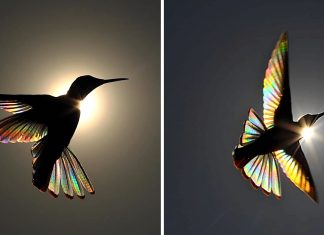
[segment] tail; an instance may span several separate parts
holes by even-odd
[[[33,163],[33,184],[44,193],[47,189],[52,196],[57,197],[60,190],[60,185],[62,188],[64,193],[68,198],[72,199],[75,193],[80,199],[85,197],[84,189],[90,193],[94,195],[95,190],[81,164],[77,158],[71,150],[67,146],[63,151],[60,156],[56,161],[52,162],[51,160],[44,157],[39,157],[44,148],[44,140],[42,139],[34,144],[32,147]]]
[[[250,179],[252,184],[257,188],[260,187],[262,188],[266,195],[268,195],[272,192],[274,194],[278,197],[281,197],[281,188],[277,161],[272,153],[261,155],[256,156],[252,154],[253,150],[253,146],[251,145],[255,140],[259,138],[262,133],[266,131],[266,128],[263,122],[258,116],[255,111],[251,108],[249,112],[248,120],[245,121],[243,134],[241,136],[239,145],[234,149],[233,154],[234,162],[235,166],[241,170],[245,177]]]
[[[53,167],[54,164],[50,161],[44,158],[39,158],[38,160],[33,163],[33,177],[32,182],[35,187],[44,192],[47,190],[49,183]]]
[[[51,155],[44,156],[43,153],[46,152],[54,153],[54,151],[48,151],[49,149],[47,142],[48,142],[47,137],[46,137],[42,139],[33,144],[31,151],[33,157],[32,161],[33,167],[33,177],[32,181],[35,187],[44,192],[47,190],[51,175],[54,163],[55,163],[55,159],[50,156]]]

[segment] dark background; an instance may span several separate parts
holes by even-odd
[[[320,203],[316,204],[297,188],[282,174],[282,199],[278,200],[271,196],[267,197],[259,190],[254,190],[233,165],[231,153],[234,147],[238,142],[249,107],[253,107],[262,116],[262,89],[264,73],[271,53],[281,33],[287,30],[289,34],[290,76],[293,115],[295,119],[306,113],[316,113],[324,110],[324,4],[319,1],[207,1],[179,1],[165,0],[165,189],[165,230],[167,235],[226,234],[322,234],[324,230],[324,118],[316,124],[317,138],[310,143],[301,143],[311,169],[318,191]]]
[[[61,193],[58,199],[53,199],[50,195],[39,192],[32,184],[30,144],[14,144],[0,145],[1,184],[0,193],[0,234],[160,234],[160,2],[148,0],[131,1],[123,0],[106,1],[0,1],[0,93],[25,94],[53,93],[56,86],[66,83],[65,92],[73,80],[79,75],[88,74],[102,78],[129,77],[130,81],[111,84],[99,88],[92,93],[100,96],[100,114],[86,125],[80,123],[70,145],[72,149],[82,163],[96,189],[96,195],[87,194],[85,200],[69,200]],[[9,114],[2,111],[0,115],[5,116]]]

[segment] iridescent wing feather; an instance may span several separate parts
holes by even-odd
[[[94,188],[89,179],[81,164],[77,159],[70,149],[65,148],[63,152],[61,157],[57,160],[53,169],[51,177],[48,188],[49,192],[55,197],[57,197],[59,193],[60,188],[60,184],[65,195],[69,198],[73,198],[74,193],[80,198],[85,198],[84,189],[86,189],[89,193],[94,194],[95,192]]]
[[[0,109],[13,113],[14,115],[8,117],[4,119],[0,120],[0,142],[5,143],[28,142],[33,142],[37,141],[46,136],[48,131],[47,126],[43,123],[38,122],[28,111],[35,107],[39,107],[43,105],[42,102],[47,101],[52,99],[53,97],[46,95],[14,95],[0,94]]]
[[[57,197],[59,193],[60,189],[61,177],[61,161],[59,160],[58,159],[54,165],[50,180],[48,188],[48,191],[55,197]]]
[[[280,150],[275,152],[274,153],[281,167],[286,175],[294,184],[296,186],[302,191],[311,197],[315,201],[317,201],[317,195],[314,182],[307,162],[303,152],[298,141],[289,148],[284,150]]]
[[[272,128],[275,125],[280,125],[280,121],[288,120],[292,122],[291,102],[291,98],[289,85],[288,64],[288,38],[287,33],[281,34],[281,36],[273,51],[267,67],[264,80],[263,97],[263,117],[265,125],[268,129]]]
[[[235,165],[238,166],[244,165],[242,168],[242,172],[246,177],[250,179],[252,184],[256,187],[261,187],[266,194],[272,193],[278,197],[282,196],[281,195],[281,187],[277,161],[271,152],[270,154],[260,155],[257,156],[248,161],[246,164],[241,162],[235,162]],[[240,145],[244,146],[249,144],[256,140],[262,133],[266,131],[266,128],[262,121],[258,116],[255,111],[251,108],[249,111],[248,119],[245,123],[244,127],[244,131],[240,139]]]
[[[1,120],[0,121],[0,142],[5,143],[27,142],[31,142],[38,141],[46,135],[48,130],[46,125],[32,121],[22,113],[20,114],[13,115]]]
[[[258,138],[261,134],[263,132],[267,129],[266,128],[263,123],[261,119],[258,116],[253,108],[250,108],[248,115],[248,119],[244,124],[244,131],[240,138],[240,145],[243,146],[244,146],[252,142]]]
[[[238,146],[236,148],[240,148],[251,143],[257,139],[266,129],[262,121],[258,116],[254,110],[254,109],[250,108],[248,115],[248,119],[245,121],[244,125],[244,129],[243,133],[240,137],[240,141]],[[245,164],[251,160],[251,158],[242,158],[234,154],[233,155],[234,159],[234,163],[236,167],[241,169]]]
[[[86,173],[81,164],[78,160],[74,153],[68,148],[66,148],[65,151],[65,155],[70,163],[79,181],[80,181],[83,186],[89,193],[94,194],[95,192],[94,188],[89,179]]]
[[[252,183],[257,187],[261,187],[268,196],[271,192],[278,197],[281,197],[281,189],[279,173],[278,169],[277,162],[272,153],[269,154],[259,155],[253,158],[243,169],[244,173],[246,177],[251,179]]]
[[[16,100],[0,100],[0,109],[4,109],[6,111],[10,112],[14,114],[21,113],[30,110],[32,107],[30,105],[22,103]]]

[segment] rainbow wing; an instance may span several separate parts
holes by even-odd
[[[16,100],[0,100],[0,109],[4,109],[6,111],[10,112],[14,114],[21,113],[29,110],[33,107],[29,106],[31,105],[25,104]]]
[[[0,109],[13,113],[14,115],[8,117],[4,119],[0,120],[0,142],[4,143],[29,142],[34,142],[39,140],[47,135],[48,130],[47,126],[43,123],[39,123],[38,118],[34,116],[36,115],[26,111],[28,111],[34,108],[38,108],[46,103],[54,97],[46,95],[14,95],[0,94]]]
[[[299,143],[295,143],[290,149],[284,150],[279,150],[274,153],[281,167],[286,175],[294,184],[296,186],[302,191],[311,197],[315,201],[317,201],[317,195],[314,182],[312,178],[310,170],[303,152]]]
[[[268,129],[273,127],[277,122],[285,119],[292,120],[290,90],[289,86],[288,65],[288,38],[287,33],[283,33],[280,37],[279,41],[278,41],[269,61],[268,66],[265,73],[263,93],[263,117],[265,125]]]
[[[24,113],[13,115],[1,120],[0,121],[0,142],[4,143],[29,142],[34,142],[39,140],[47,135],[48,130],[47,126],[41,123],[34,122]]]
[[[240,145],[243,146],[244,146],[252,142],[258,138],[261,134],[261,133],[265,132],[266,128],[262,121],[258,116],[254,109],[250,107],[248,115],[248,120],[245,121],[244,126],[244,131],[240,138]]]
[[[240,137],[240,141],[238,146],[237,147],[237,148],[241,148],[255,141],[261,134],[261,133],[265,132],[266,128],[263,123],[261,119],[258,116],[253,108],[249,108],[248,118],[244,124],[244,129],[243,133]],[[252,158],[242,158],[234,154],[234,152],[233,151],[234,162],[235,166],[240,169],[249,162]]]

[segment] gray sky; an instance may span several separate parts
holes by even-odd
[[[302,147],[309,163],[319,196],[320,204],[314,203],[282,174],[282,200],[276,200],[273,196],[267,197],[259,190],[254,190],[233,165],[231,153],[234,147],[238,142],[249,107],[254,107],[258,113],[262,115],[262,88],[264,73],[271,53],[280,34],[287,30],[289,34],[290,76],[293,115],[295,119],[306,113],[316,113],[324,110],[324,29],[324,4],[319,1],[213,1],[177,1],[165,0],[165,9],[165,129],[165,211],[166,233],[171,235],[218,234],[322,234],[324,227],[324,174],[324,120],[319,120],[316,125],[318,136],[311,144],[303,143]]]
[[[0,145],[0,157],[2,183],[0,204],[1,212],[0,228],[2,234],[158,234],[160,230],[160,2],[148,0],[132,1],[115,1],[70,1],[62,3],[50,1],[1,1],[0,14],[0,93],[22,93],[31,94],[50,93],[58,83],[66,82],[65,92],[76,76],[87,74],[102,78],[129,77],[130,81],[111,84],[99,88],[93,92],[102,98],[100,115],[86,128],[80,124],[71,142],[71,148],[82,163],[96,189],[96,195],[86,195],[85,200],[75,199],[71,201],[62,196],[55,200],[47,194],[40,193],[31,183],[31,157],[29,144],[14,144]],[[1,110],[1,117],[9,115]]]

